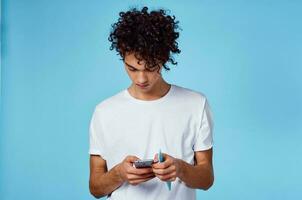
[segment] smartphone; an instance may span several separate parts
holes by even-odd
[[[152,167],[153,162],[154,163],[153,159],[144,159],[142,160],[138,160],[134,161],[133,166],[134,164],[135,168],[145,168]]]

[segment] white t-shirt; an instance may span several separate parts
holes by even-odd
[[[141,159],[153,159],[155,154],[161,149],[162,152],[183,160],[190,164],[194,164],[194,151],[200,151],[210,149],[213,145],[213,119],[209,104],[204,94],[172,84],[169,90],[162,98],[154,100],[141,100],[134,97],[125,89],[113,96],[102,101],[96,106],[90,123],[89,134],[90,143],[89,154],[100,155],[106,160],[108,170],[122,161],[127,155],[134,155]],[[166,183],[156,177],[148,181],[135,186],[128,183],[124,183],[111,194],[107,199],[116,200],[126,200],[133,199],[152,200],[156,199],[191,200],[196,199],[195,189],[190,188],[178,178],[172,182],[171,192],[168,189]]]

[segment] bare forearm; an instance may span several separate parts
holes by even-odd
[[[123,181],[120,176],[118,170],[118,165],[117,165],[107,172],[102,174],[103,173],[98,174],[91,178],[90,183],[90,192],[97,198],[99,198],[105,196],[109,194],[120,186],[123,182]]]
[[[213,171],[212,166],[206,165],[192,165],[184,161],[179,159],[178,161],[180,166],[180,172],[179,177],[188,187],[201,189],[206,190],[210,188],[212,186],[214,179]]]

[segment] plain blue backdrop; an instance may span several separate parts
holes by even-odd
[[[110,51],[108,38],[110,27],[118,18],[118,12],[128,9],[132,6],[148,5],[151,9],[162,8],[170,10],[168,14],[175,15],[182,29],[178,42],[182,53],[174,57],[179,65],[175,67],[170,65],[172,71],[163,74],[168,82],[203,92],[209,100],[214,116],[214,162],[215,183],[208,191],[197,191],[198,199],[226,200],[243,199],[247,200],[288,199],[302,199],[301,185],[302,175],[302,134],[302,50],[301,1],[259,1],[230,0],[226,1],[102,1],[94,0],[66,1],[2,0],[2,19],[1,44],[2,48],[1,71],[0,200],[26,199],[37,200],[95,199],[89,194],[88,183],[89,175],[88,134],[88,126],[95,104],[129,86],[130,81],[124,70],[122,62],[114,51]]]

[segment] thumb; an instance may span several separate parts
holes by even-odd
[[[127,156],[126,160],[127,162],[131,162],[131,163],[137,160],[141,160],[137,157],[135,156],[130,156],[132,155],[128,156]]]
[[[168,156],[168,154],[164,153],[162,153],[164,159],[166,159]]]
[[[169,155],[165,153],[162,153],[163,162],[164,161],[166,161],[168,159]]]
[[[154,157],[154,162],[158,162],[159,161],[158,158],[158,154],[156,153]]]

